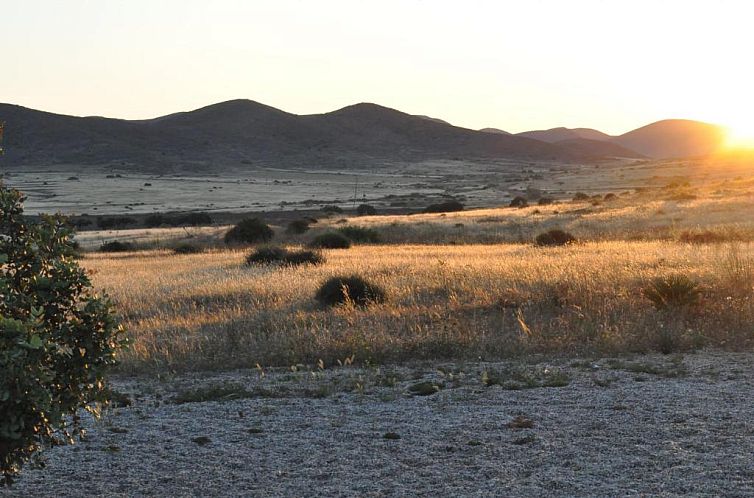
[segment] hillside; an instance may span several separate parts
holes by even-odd
[[[72,165],[118,167],[164,173],[186,170],[219,172],[225,168],[255,165],[326,167],[332,166],[363,167],[398,161],[412,162],[433,159],[450,159],[509,158],[527,160],[583,161],[603,157],[605,151],[587,145],[574,149],[514,135],[482,132],[453,126],[440,120],[411,115],[374,104],[358,104],[328,113],[315,115],[296,115],[249,100],[233,100],[190,111],[144,120],[126,120],[97,117],[77,117],[49,113],[8,104],[0,104],[0,120],[6,122],[6,155],[0,159],[2,167]]]
[[[724,132],[721,127],[706,123],[689,120],[674,119],[659,121],[610,139],[610,141],[652,158],[675,158],[707,155],[717,150],[722,144],[724,140]]]
[[[538,130],[519,133],[516,135],[524,137],[535,139],[551,143],[557,143],[565,140],[584,139],[599,141],[606,141],[610,139],[610,136],[597,130],[586,128],[575,128],[571,129],[563,127],[559,127],[546,130]]]

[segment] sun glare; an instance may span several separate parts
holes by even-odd
[[[730,149],[754,149],[754,120],[750,120],[750,121],[729,126],[726,129],[726,147]]]

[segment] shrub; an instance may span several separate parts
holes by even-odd
[[[590,196],[582,192],[578,192],[573,196],[573,200],[576,201],[582,201],[589,200]]]
[[[310,246],[314,248],[335,249],[348,249],[351,245],[350,241],[344,234],[337,232],[326,232],[317,236],[310,242]]]
[[[379,233],[376,230],[363,227],[353,226],[346,226],[338,229],[338,232],[342,234],[355,243],[376,243],[380,241]]]
[[[517,196],[513,198],[509,204],[509,207],[519,208],[523,208],[528,206],[528,202],[527,199],[521,196]]]
[[[159,227],[166,224],[165,217],[161,214],[150,214],[145,217],[144,222],[145,227],[152,228]]]
[[[559,229],[553,229],[538,235],[535,239],[535,244],[538,246],[561,246],[573,243],[577,240],[572,234]]]
[[[603,200],[606,201],[612,201],[616,199],[618,199],[617,198],[616,194],[612,193],[608,193],[604,195]]]
[[[326,260],[322,254],[316,251],[306,250],[300,250],[298,251],[289,251],[284,258],[283,264],[287,265],[296,266],[306,264],[317,265],[325,263]]]
[[[549,197],[543,197],[538,200],[538,205],[542,206],[545,205],[549,205],[554,203],[554,199]]]
[[[272,239],[274,232],[269,226],[257,218],[246,218],[239,222],[225,234],[224,240],[226,244],[250,244],[262,242],[267,242]]]
[[[362,204],[357,207],[357,214],[360,216],[376,215],[378,213],[377,212],[376,208],[368,204]]]
[[[104,375],[115,362],[116,351],[126,343],[108,297],[94,295],[86,273],[73,259],[72,232],[61,217],[44,216],[34,225],[22,216],[23,195],[0,184],[0,269],[0,470],[2,483],[9,485],[27,461],[38,458],[38,451],[48,445],[71,442],[84,433],[78,413],[82,408],[97,416],[102,405],[109,400]]]
[[[281,247],[261,247],[249,254],[246,259],[246,265],[257,265],[279,263],[285,265],[296,266],[306,264],[310,264],[315,265],[324,263],[325,259],[319,252],[307,250],[291,251]]]
[[[434,213],[455,212],[464,210],[464,205],[460,202],[453,200],[440,203],[432,204],[426,207],[423,212],[426,213]]]
[[[343,209],[338,206],[334,205],[326,205],[321,208],[321,210],[327,213],[342,213]]]
[[[114,229],[118,229],[126,227],[126,226],[135,225],[137,222],[136,218],[120,216],[122,217],[108,217],[98,218],[97,223],[98,227],[105,230]]]
[[[309,230],[310,221],[303,219],[293,220],[288,224],[286,229],[286,233],[291,234],[302,234]]]
[[[183,243],[178,245],[173,249],[174,253],[179,254],[197,254],[203,252],[203,250],[201,247],[191,244],[187,243]]]
[[[358,306],[366,306],[372,303],[378,303],[386,301],[386,294],[382,288],[358,276],[352,275],[353,276],[337,277],[331,278],[321,285],[316,295],[316,300],[321,304],[327,306],[334,306],[344,304],[352,304]]]
[[[287,253],[286,249],[276,246],[270,247],[261,247],[257,248],[246,257],[246,265],[267,264],[277,262],[281,262]]]
[[[686,276],[681,274],[654,278],[642,291],[643,295],[652,302],[655,307],[659,310],[673,308],[687,307],[698,303],[701,294],[698,283]]]
[[[131,251],[135,249],[133,244],[127,242],[113,241],[102,243],[99,249],[99,252],[126,252]]]

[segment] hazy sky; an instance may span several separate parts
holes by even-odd
[[[0,0],[0,101],[61,113],[132,118],[145,118],[198,107],[224,100],[247,97],[294,113],[327,112],[353,103],[370,101],[415,114],[428,114],[468,128],[497,127],[512,131],[563,126],[589,126],[616,134],[662,118],[685,117],[731,125],[754,133],[754,66],[751,53],[754,48],[754,1],[607,1],[603,0],[456,1],[426,0],[380,1],[84,0]]]

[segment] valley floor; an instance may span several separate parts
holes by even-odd
[[[81,444],[49,450],[46,470],[28,469],[12,490],[0,490],[0,496],[472,496],[621,496],[754,495],[754,471],[750,462],[754,447],[754,409],[750,401],[754,378],[754,355],[708,351],[684,356],[642,356],[595,360],[541,360],[524,363],[466,363],[360,368],[347,366],[315,371],[255,370],[154,379],[119,379],[115,388],[133,398],[132,406],[112,409],[100,422],[86,422],[93,429]]]

